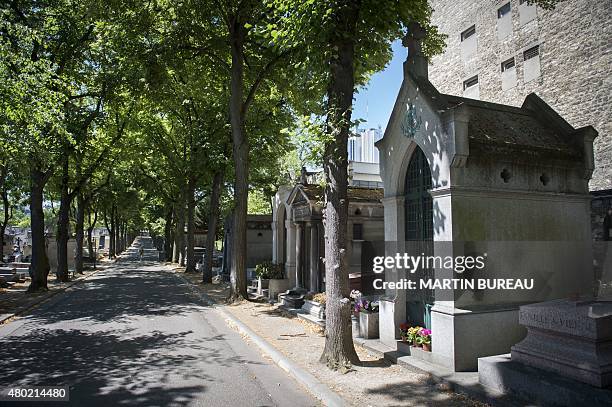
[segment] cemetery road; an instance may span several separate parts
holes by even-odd
[[[248,345],[239,334],[229,328],[217,312],[192,293],[188,285],[157,263],[126,262],[110,266],[33,310],[30,314],[0,327],[0,388],[27,386],[70,386],[70,403],[43,402],[39,403],[21,402],[12,405],[132,406],[311,406],[319,403],[272,362],[264,358],[254,345]],[[0,401],[0,405],[10,405]]]

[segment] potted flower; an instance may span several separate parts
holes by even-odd
[[[414,326],[416,327],[412,327],[408,328],[407,333],[407,341],[413,345],[415,347],[419,347],[420,345],[417,340],[418,332],[423,328],[419,326]]]
[[[378,301],[370,301],[360,298],[356,303],[356,308],[359,313],[359,323],[360,333],[363,338],[368,339],[378,338],[379,334],[379,305]]]
[[[416,339],[417,343],[421,345],[424,351],[430,352],[431,350],[431,335],[432,331],[429,329],[424,328],[419,330],[417,334],[417,338]]]
[[[408,342],[408,331],[410,327],[408,323],[401,323],[399,327],[401,341],[404,342]]]

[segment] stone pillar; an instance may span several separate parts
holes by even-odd
[[[381,299],[379,313],[379,329],[380,341],[389,346],[396,346],[396,339],[399,335],[398,329],[400,324],[406,321],[406,290],[393,290],[387,289],[385,293],[385,297]],[[404,248],[402,244],[405,239],[405,221],[404,196],[383,198],[385,226],[386,255],[393,256],[398,252],[403,252]],[[399,270],[386,270],[385,275],[385,281],[399,281],[406,276],[405,269]]]
[[[302,233],[303,227],[302,223],[296,223],[295,234],[295,249],[296,247],[295,256],[295,288],[298,289],[304,288],[302,286],[301,280],[303,264],[302,258],[303,246],[304,243],[302,237]]]
[[[319,292],[320,288],[319,279],[319,272],[318,268],[319,264],[319,252],[318,228],[316,224],[309,225],[310,229],[310,284],[310,292]]]
[[[290,281],[290,286],[294,287],[296,283],[295,280],[296,272],[295,268],[296,250],[296,229],[295,224],[288,220],[284,223],[287,231],[286,236],[287,244],[286,242],[285,265],[285,275]]]
[[[282,238],[282,233],[278,233],[282,230],[282,225],[274,219],[271,224],[272,230],[272,263],[279,263],[279,246],[284,244],[278,240]]]

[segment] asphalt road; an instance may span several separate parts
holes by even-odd
[[[179,278],[155,264],[123,263],[100,272],[37,308],[28,315],[0,327],[0,388],[24,386],[70,386],[70,402],[56,405],[95,406],[307,406],[317,405],[316,401],[272,362],[262,357],[259,351],[226,325],[217,312],[191,293],[189,286]],[[36,403],[22,402],[10,404],[18,406],[33,405],[49,406],[57,404],[48,402]],[[0,401],[0,405],[10,405]]]

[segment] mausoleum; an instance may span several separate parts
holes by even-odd
[[[518,323],[519,305],[572,296],[591,295],[593,288],[589,183],[594,167],[593,141],[598,134],[591,126],[575,129],[535,94],[528,95],[520,108],[442,94],[428,81],[428,63],[420,49],[420,40],[425,34],[417,27],[413,27],[412,34],[404,40],[410,55],[404,65],[404,78],[383,138],[378,143],[384,187],[384,233],[387,255],[402,252],[409,242],[430,242],[428,254],[450,256],[477,254],[486,256],[486,270],[454,276],[465,279],[478,273],[485,278],[533,278],[535,284],[532,290],[469,290],[459,289],[421,293],[405,290],[387,290],[380,308],[380,337],[383,342],[394,347],[400,323],[407,322],[428,326],[433,330],[431,361],[459,371],[477,369],[477,357],[505,353],[525,336],[525,330]],[[386,269],[386,282],[406,278],[406,271]],[[449,277],[454,273],[437,267],[431,271],[435,278]]]
[[[273,199],[273,263],[283,264],[286,280],[286,288],[291,290],[291,295],[295,294],[295,301],[288,305],[294,308],[300,308],[304,294],[321,292],[325,290],[325,272],[322,260],[324,256],[324,236],[322,215],[324,196],[323,188],[319,185],[309,183],[305,176],[293,188],[281,187]],[[363,268],[369,269],[374,254],[372,242],[381,242],[384,236],[383,227],[383,207],[381,201],[383,191],[379,188],[367,188],[350,186],[348,190],[349,206],[348,236],[349,260],[352,289],[361,289]],[[281,300],[292,300],[283,294]],[[368,283],[366,289],[373,285]]]

